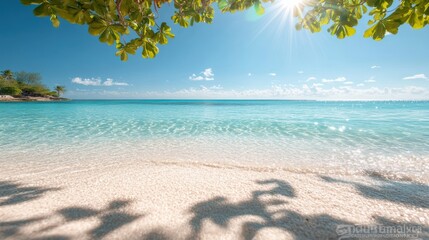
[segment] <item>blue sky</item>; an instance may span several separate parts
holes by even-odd
[[[161,46],[159,55],[154,59],[144,59],[138,54],[131,56],[127,62],[122,62],[115,55],[115,48],[99,42],[97,37],[89,35],[85,26],[71,25],[62,20],[59,28],[53,28],[48,18],[33,17],[32,7],[20,5],[19,1],[6,1],[0,11],[3,21],[0,25],[2,52],[0,56],[0,69],[11,69],[15,71],[31,71],[41,73],[45,84],[52,87],[58,84],[65,85],[68,90],[66,96],[73,98],[215,98],[312,99],[429,99],[429,49],[426,44],[429,39],[429,28],[414,31],[407,25],[401,27],[398,35],[390,35],[380,42],[362,37],[367,21],[362,21],[355,36],[340,41],[325,31],[313,34],[306,31],[296,31],[293,26],[282,20],[282,14],[274,17],[279,11],[278,6],[271,6],[262,17],[256,17],[253,9],[241,13],[229,14],[216,13],[213,24],[197,24],[190,28],[172,27],[176,37],[165,46]],[[165,6],[159,13],[168,20],[169,9]]]

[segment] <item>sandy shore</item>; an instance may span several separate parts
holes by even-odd
[[[336,229],[339,224],[351,224],[414,225],[422,229],[421,238],[429,238],[429,188],[427,184],[385,179],[372,174],[365,176],[343,176],[297,173],[281,170],[266,170],[246,168],[227,168],[217,165],[174,163],[169,162],[159,163],[123,161],[116,163],[76,163],[65,166],[28,164],[27,166],[12,163],[0,168],[0,239],[339,239]]]
[[[68,101],[69,99],[57,97],[14,97],[7,95],[0,95],[0,102],[43,102]]]

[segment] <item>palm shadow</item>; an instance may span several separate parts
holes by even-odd
[[[415,207],[424,208],[429,208],[429,186],[424,184],[412,182],[396,181],[391,180],[378,174],[373,173],[369,172],[368,176],[380,184],[374,185],[368,185],[357,182],[340,180],[341,179],[336,179],[326,176],[319,176],[327,182],[349,184],[355,187],[363,197],[369,198],[393,202]]]
[[[11,221],[0,222],[0,239],[8,238],[17,239],[30,239],[34,240],[38,239],[52,239],[65,240],[71,238],[67,236],[57,235],[38,238],[33,236],[33,234],[25,234],[24,228],[43,221],[50,218],[58,215],[62,216],[65,222],[55,223],[38,231],[37,233],[42,234],[59,227],[72,222],[84,220],[88,218],[97,218],[100,223],[96,226],[86,233],[90,239],[101,239],[110,233],[142,217],[142,215],[130,214],[125,211],[126,207],[132,202],[127,200],[113,200],[105,208],[97,209],[74,206],[60,209],[56,214],[33,218]]]
[[[58,188],[32,187],[26,187],[22,184],[10,181],[0,181],[0,198],[4,198],[4,200],[0,200],[0,207],[9,205],[13,205],[37,199],[43,196],[46,192],[61,190]]]
[[[96,217],[100,220],[100,224],[94,228],[88,233],[91,237],[91,239],[101,239],[110,233],[123,226],[143,216],[128,213],[123,210],[132,202],[127,200],[114,200],[109,203],[108,206],[102,209],[98,209],[78,207],[70,207],[61,209],[57,212],[68,222],[77,221],[92,217]]]
[[[290,184],[284,181],[275,179],[260,181],[256,181],[257,184],[264,185],[272,185],[272,188],[268,190],[261,190],[253,191],[250,199],[235,203],[230,202],[224,197],[216,197],[204,202],[197,203],[189,210],[193,216],[190,221],[192,229],[190,239],[201,239],[203,223],[208,220],[220,227],[227,228],[230,222],[235,218],[242,216],[255,216],[263,221],[248,221],[243,223],[241,227],[242,239],[254,239],[258,232],[264,228],[275,228],[284,230],[291,234],[297,239],[329,239],[337,237],[335,230],[338,224],[352,224],[349,222],[341,220],[328,215],[310,215],[306,216],[294,211],[284,209],[275,211],[270,211],[269,209],[288,202],[281,200],[274,200],[268,201],[264,200],[264,196],[272,196],[292,198],[296,198],[295,191]]]
[[[20,232],[21,228],[26,227],[24,226],[30,225],[36,223],[45,219],[45,217],[39,217],[35,218],[32,218],[20,220],[12,221],[8,221],[0,222],[0,237],[1,239],[5,239],[11,237],[17,238],[21,235]]]
[[[266,185],[271,184],[272,188],[268,190],[259,190],[253,191],[249,199],[238,202],[231,202],[227,198],[218,196],[209,200],[198,203],[188,210],[192,215],[190,223],[192,229],[189,239],[199,239],[204,238],[203,223],[209,221],[217,226],[227,229],[232,221],[238,217],[251,216],[257,217],[258,220],[244,220],[240,227],[240,238],[248,240],[258,238],[258,233],[265,228],[278,229],[287,232],[294,239],[338,239],[341,235],[341,227],[345,225],[348,227],[355,225],[360,225],[361,223],[352,222],[337,218],[327,214],[314,214],[306,215],[290,209],[285,208],[282,206],[279,211],[276,205],[284,205],[287,201],[277,199],[277,200],[266,201],[265,196],[273,196],[291,198],[297,198],[295,191],[290,184],[284,181],[275,179],[255,182],[261,185]],[[405,203],[412,206],[423,207],[427,207],[427,198],[423,198],[428,192],[427,186],[421,184],[397,182],[375,176],[382,184],[380,188],[368,186],[358,183],[339,180],[324,176],[321,178],[329,182],[340,182],[349,184],[353,184],[367,197],[387,200],[395,202]],[[400,226],[414,226],[421,230],[419,237],[429,237],[428,233],[429,229],[427,226],[413,222],[395,222],[381,216],[373,216],[376,224],[395,227]],[[410,201],[403,197],[420,190],[420,193]],[[398,190],[400,196],[395,196],[394,193],[398,194]]]
[[[117,199],[109,202],[106,207],[100,209],[75,206],[63,208],[59,209],[56,213],[48,215],[10,221],[11,220],[0,219],[0,239],[4,239],[8,238],[15,239],[22,239],[43,240],[52,239],[65,240],[71,237],[60,235],[49,235],[49,231],[75,221],[80,221],[89,218],[97,218],[99,224],[86,233],[92,239],[101,239],[116,230],[143,216],[126,212],[128,206],[133,202],[127,200]],[[33,187],[27,187],[19,183],[7,181],[0,181],[0,207],[9,205],[13,205],[37,199],[43,196],[50,191],[59,190],[59,188]],[[64,221],[58,222],[58,220],[45,228],[38,230],[38,234],[50,236],[39,238],[34,236],[34,234],[26,234],[25,228],[38,225],[47,220],[54,218],[58,219],[58,214]]]
[[[150,231],[149,232],[142,235],[135,239],[144,240],[170,240],[176,239],[173,237],[169,235],[171,234],[167,234],[162,230],[164,229],[157,228],[159,229],[154,229]]]
[[[246,201],[241,202],[237,204],[231,203],[224,197],[216,197],[210,200],[196,204],[190,209],[194,216],[191,221],[192,230],[195,239],[202,230],[202,224],[205,219],[209,219],[216,224],[225,228],[228,226],[230,220],[238,216],[249,215],[254,215],[262,217],[265,219],[269,219],[271,214],[267,210],[266,204],[258,199],[265,195],[274,195],[279,194],[283,196],[295,197],[294,189],[286,182],[274,179],[255,182],[261,185],[275,184],[273,188],[269,190],[260,190],[252,192],[252,198]],[[273,204],[281,204],[284,202],[277,202]]]

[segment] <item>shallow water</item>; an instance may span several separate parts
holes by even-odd
[[[0,163],[14,162],[28,166],[32,164],[65,163],[72,161],[120,161],[126,159],[142,161],[197,162],[231,165],[252,165],[298,169],[316,172],[353,172],[374,171],[407,176],[418,179],[428,179],[429,166],[429,102],[329,102],[307,101],[242,101],[182,100],[115,100],[77,101],[54,103],[0,103]]]

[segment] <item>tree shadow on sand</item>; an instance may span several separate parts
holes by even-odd
[[[98,210],[97,209],[78,207],[73,207],[63,208],[57,212],[62,215],[67,222],[77,221],[93,217],[97,217],[100,221],[100,224],[94,228],[88,233],[91,237],[91,239],[101,239],[105,236],[119,228],[143,216],[141,215],[136,215],[127,213],[122,210],[132,202],[127,200],[116,200],[110,202],[106,208]]]
[[[376,185],[373,184],[369,185],[357,182],[350,181],[346,181],[339,179],[335,179],[331,177],[325,176],[320,177],[327,182],[338,183],[350,184],[354,186],[359,192],[363,197],[399,203],[406,205],[411,206],[422,208],[429,208],[429,186],[424,184],[416,183],[412,182],[396,181],[390,180],[383,176],[379,174],[372,172],[367,172],[367,175],[378,183],[380,184]]]
[[[134,221],[143,216],[125,212],[125,208],[132,202],[127,200],[114,200],[109,203],[107,207],[100,209],[80,207],[76,206],[59,209],[56,214],[14,221],[10,221],[0,222],[0,239],[6,238],[8,237],[14,239],[52,239],[65,240],[71,238],[67,236],[50,236],[39,238],[37,238],[31,235],[27,235],[22,230],[26,227],[39,223],[52,217],[60,215],[65,220],[58,223],[57,222],[36,232],[43,235],[43,234],[62,226],[66,224],[91,218],[98,218],[99,224],[91,229],[91,230],[85,233],[90,239],[101,239],[110,233]]]
[[[284,200],[278,200],[285,197],[290,198],[296,198],[295,191],[287,182],[281,180],[272,179],[268,180],[255,182],[261,185],[272,185],[272,188],[268,190],[259,190],[252,192],[252,197],[247,200],[235,203],[229,202],[225,197],[216,197],[210,200],[199,203],[193,206],[190,211],[193,215],[190,224],[192,228],[192,233],[189,239],[200,239],[203,231],[203,223],[208,220],[221,227],[227,228],[233,219],[242,216],[254,216],[263,221],[246,221],[241,226],[241,234],[243,239],[253,239],[259,231],[265,228],[276,228],[292,234],[295,239],[333,239],[337,237],[335,230],[337,225],[342,224],[352,224],[349,222],[340,220],[326,214],[318,215],[303,215],[297,212],[282,208],[279,210],[269,210],[275,208],[280,205],[288,203]],[[270,196],[275,198],[268,200],[264,199],[264,196]]]
[[[239,239],[252,239],[259,238],[262,231],[267,228],[279,230],[294,239],[338,239],[337,229],[338,225],[357,225],[362,223],[346,221],[327,214],[304,214],[287,208],[287,203],[293,199],[298,199],[295,189],[287,182],[275,179],[256,181],[260,188],[252,192],[248,199],[237,202],[231,201],[225,197],[219,196],[193,205],[189,210],[191,217],[189,224],[191,231],[188,236],[174,236],[168,229],[158,228],[143,232],[130,233],[127,239],[158,240],[177,239],[177,237],[191,239],[203,239],[214,232],[207,232],[205,228],[208,221],[217,226],[227,230],[239,223]],[[72,224],[91,219],[92,224],[89,230],[77,233],[78,236],[96,240],[108,237],[114,232],[144,216],[136,213],[129,212],[129,207],[133,201],[121,199],[116,199],[99,208],[92,208],[80,206],[64,207],[49,215],[32,217],[27,219],[19,219],[11,221],[0,219],[0,239],[61,240],[73,239],[73,236],[61,235],[53,235],[55,230],[68,224]],[[365,185],[353,182],[348,182],[328,177],[321,177],[327,181],[353,184],[365,194],[369,187],[372,193],[365,197],[380,199],[379,195],[385,190],[408,188],[410,184],[412,190],[427,191],[426,187],[418,184],[394,182],[386,179],[379,179],[382,184],[380,188]],[[373,216],[374,224],[397,226],[406,224],[421,227],[423,234],[423,238],[427,237],[428,227],[414,223],[406,222],[394,222],[382,216]],[[27,192],[26,188],[18,184],[7,183],[7,187],[0,191],[6,199],[16,194],[5,189],[11,188],[22,189]],[[391,192],[382,198],[395,202],[402,202],[405,200],[393,196]],[[417,202],[413,202],[412,206],[426,206],[418,197]],[[35,229],[30,232],[26,231],[28,227]],[[34,199],[41,196],[36,196],[25,199]],[[47,191],[41,191],[40,195]],[[271,235],[271,239],[277,237]]]
[[[163,231],[163,229],[159,228],[155,229],[153,229],[150,231],[138,237],[131,239],[146,240],[171,240],[176,239],[170,234],[168,234]]]
[[[134,221],[143,216],[129,213],[125,210],[132,202],[128,200],[117,199],[109,202],[106,207],[99,209],[76,206],[68,207],[60,209],[54,214],[10,221],[0,218],[0,239],[20,239],[47,240],[49,239],[64,240],[71,238],[63,235],[50,235],[49,236],[48,232],[69,223],[84,220],[88,218],[97,218],[99,224],[86,233],[90,239],[101,239],[110,233]],[[15,205],[40,198],[46,193],[50,191],[59,190],[59,188],[27,187],[19,183],[7,181],[0,181],[0,212],[2,207],[10,205]],[[47,237],[35,237],[34,234],[29,234],[25,232],[25,228],[36,226],[54,217],[58,220],[58,216],[62,217],[63,221],[57,222],[38,230],[35,234],[48,235]]]
[[[224,197],[216,197],[206,201],[195,204],[189,211],[193,214],[190,223],[192,229],[189,239],[200,239],[204,238],[204,233],[203,225],[209,221],[217,226],[225,229],[229,228],[232,221],[237,218],[248,216],[256,217],[259,220],[243,220],[240,226],[240,239],[260,239],[258,233],[266,228],[283,230],[291,239],[339,239],[341,231],[336,229],[342,225],[358,225],[363,223],[352,222],[334,217],[327,214],[315,214],[305,215],[287,208],[287,201],[283,200],[285,198],[297,198],[294,190],[291,185],[281,180],[272,179],[264,181],[255,182],[262,185],[271,185],[272,189],[253,191],[251,197],[247,200],[236,202],[232,202]],[[390,226],[397,226],[410,225],[422,228],[422,237],[427,236],[428,227],[414,222],[395,222],[381,216],[373,216],[374,224]],[[400,188],[409,186],[400,186],[394,185],[399,183],[389,182],[385,184]],[[427,190],[423,186],[413,186],[415,190]],[[392,195],[388,197],[397,201]],[[426,206],[421,203],[417,206]],[[266,196],[274,197],[266,199]],[[372,197],[375,195],[370,195],[367,197]]]
[[[32,187],[26,187],[19,183],[8,181],[0,181],[0,207],[9,205],[13,205],[18,204],[37,199],[43,196],[46,192],[61,190],[58,188]]]

